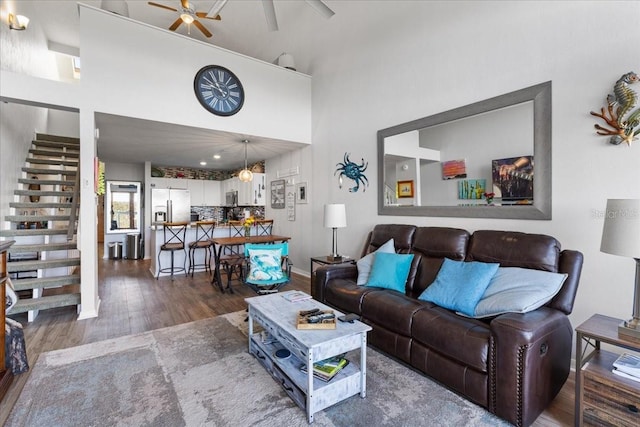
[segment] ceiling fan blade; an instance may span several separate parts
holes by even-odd
[[[304,0],[311,6],[319,13],[327,19],[331,18],[335,13],[332,9],[331,9],[321,0]]]
[[[226,4],[228,0],[216,0],[206,15],[211,16],[219,16],[219,14],[222,9]]]
[[[169,28],[169,30],[174,31],[181,25],[183,21],[182,18],[179,17]]]
[[[181,4],[184,9],[189,9],[189,1],[187,0],[181,0]]]
[[[274,4],[273,0],[262,0],[265,16],[267,22],[267,26],[270,31],[278,31],[278,25],[275,12]]]
[[[209,38],[213,35],[212,34],[200,21],[196,20],[194,20],[193,23],[207,38]]]
[[[196,16],[199,18],[203,19],[207,19],[220,21],[221,20],[221,16],[219,14],[214,17],[208,16],[207,17],[207,13],[203,12],[196,12]]]
[[[176,12],[177,12],[177,9],[167,6],[153,2],[148,2],[148,4],[154,6],[162,8]]]

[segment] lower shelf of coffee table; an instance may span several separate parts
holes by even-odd
[[[285,359],[279,359],[274,356],[275,352],[286,347],[279,342],[266,344],[262,342],[260,334],[253,334],[252,339],[252,353],[272,376],[275,380],[281,384],[287,393],[301,408],[306,410],[306,400],[308,392],[308,378],[307,373],[301,371],[300,367],[307,362],[301,360],[293,354]],[[346,366],[334,377],[330,381],[326,382],[314,377],[311,397],[314,401],[313,408],[317,411],[324,409],[349,397],[360,393],[360,370],[358,364],[353,361],[353,357],[349,358],[350,363]]]

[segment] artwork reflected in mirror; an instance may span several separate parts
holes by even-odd
[[[551,83],[547,82],[511,93],[379,131],[378,135],[380,192],[379,197],[379,213],[385,215],[408,215],[540,219],[551,219]],[[413,196],[409,198],[401,197],[395,183],[413,181]],[[486,199],[486,194],[493,194],[491,201]],[[534,158],[536,170],[534,175]]]

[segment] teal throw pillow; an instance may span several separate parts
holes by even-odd
[[[251,282],[257,282],[266,284],[283,280],[284,276],[281,266],[281,250],[251,249],[249,251],[250,271],[247,280]]]
[[[392,238],[381,246],[375,251],[368,254],[357,261],[357,271],[358,269],[357,285],[366,285],[369,278],[374,261],[376,253],[395,253],[394,239]]]
[[[370,276],[365,286],[384,288],[394,290],[405,293],[405,287],[414,254],[405,254],[385,253],[376,253]]]
[[[448,309],[460,312],[468,316],[473,316],[477,305],[499,267],[499,263],[465,262],[451,260],[446,257],[434,282],[419,296],[420,300],[429,301]]]

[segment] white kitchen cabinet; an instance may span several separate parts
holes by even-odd
[[[204,191],[204,181],[195,179],[186,179],[187,188],[190,192],[191,206],[205,206]]]
[[[221,181],[207,180],[203,180],[203,198],[204,206],[220,206],[221,196]]]
[[[165,189],[169,188],[178,189],[188,189],[187,182],[192,180],[185,179],[173,178],[155,177],[151,177],[150,180],[151,188]]]

